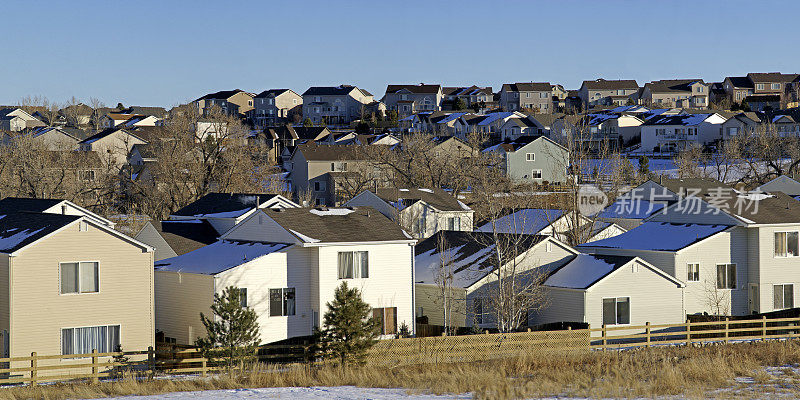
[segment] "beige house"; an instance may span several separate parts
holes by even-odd
[[[366,107],[374,102],[374,97],[370,92],[351,85],[340,85],[333,87],[311,87],[303,93],[303,118],[308,119],[315,124],[323,123],[327,125],[347,125],[361,117],[362,111],[366,111]]]
[[[154,345],[153,267],[152,248],[84,216],[43,213],[10,213],[0,219],[0,291],[6,294],[0,301],[0,325],[4,357],[23,357],[35,352],[41,355],[78,354],[113,351],[121,347],[126,350],[144,350]],[[71,363],[70,359],[39,361],[39,366]],[[24,365],[12,362],[11,367]]]
[[[110,128],[102,131],[85,139],[79,143],[80,150],[85,151],[92,151],[96,152],[104,163],[121,167],[127,163],[129,155],[134,146],[138,144],[145,144],[148,142],[133,133],[129,130],[114,128]]]
[[[0,130],[11,131],[21,131],[45,126],[45,123],[44,123],[27,112],[20,108],[2,108],[0,111]]]
[[[598,106],[619,106],[626,105],[630,99],[638,93],[639,89],[638,83],[634,80],[612,80],[599,79],[592,81],[584,81],[579,91],[579,95],[583,103],[584,109],[587,109]]]
[[[639,104],[660,108],[667,108],[676,107],[696,109],[707,109],[709,105],[710,85],[706,84],[702,79],[674,79],[670,80],[662,80],[646,83],[639,98]]]
[[[343,205],[348,206],[362,206],[371,207],[399,224],[416,238],[423,239],[431,236],[440,230],[472,232],[474,211],[451,194],[439,188],[430,189],[424,188],[404,188],[398,189],[384,188],[373,191],[367,190],[357,195]]]
[[[436,111],[441,110],[442,102],[444,98],[442,86],[437,84],[419,84],[417,85],[388,85],[384,96],[381,100],[386,106],[387,110],[396,111],[400,118],[406,117],[414,113],[422,111]]]
[[[271,126],[275,126],[284,122],[292,122],[294,115],[302,116],[302,96],[289,89],[271,89],[262,92],[254,97],[254,109],[251,118],[256,128],[261,129]]]
[[[549,82],[525,82],[523,83],[513,83],[503,84],[500,91],[500,106],[503,111],[519,111],[523,110],[532,111],[539,113],[553,113],[552,86]]]
[[[250,111],[254,109],[254,94],[238,89],[233,90],[226,90],[208,94],[199,98],[193,102],[197,108],[198,112],[204,115],[208,113],[210,107],[215,106],[219,107],[223,112],[229,115],[247,115]]]
[[[416,241],[407,237],[398,226],[381,214],[360,208],[295,208],[281,210],[261,209],[221,237],[219,242],[182,255],[157,262],[155,277],[156,326],[168,338],[180,344],[188,344],[206,334],[199,317],[200,312],[208,313],[214,295],[230,285],[246,290],[241,305],[253,308],[258,315],[261,343],[268,343],[300,336],[310,336],[314,328],[322,325],[322,316],[327,310],[326,303],[332,300],[334,291],[343,281],[361,290],[363,299],[371,306],[373,317],[381,321],[381,336],[392,337],[403,323],[413,331],[413,246]]]

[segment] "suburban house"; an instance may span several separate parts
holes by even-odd
[[[477,232],[441,231],[419,243],[415,246],[415,297],[417,321],[434,325],[444,325],[444,294],[449,292],[451,326],[476,326],[482,328],[494,328],[495,324],[490,303],[492,283],[496,280],[492,272],[497,270],[498,264],[495,251],[497,246],[518,254],[501,267],[505,269],[513,267],[521,274],[531,270],[544,275],[562,265],[565,261],[579,253],[569,246],[549,236],[541,235],[514,235]],[[524,326],[530,325],[530,321],[523,321]],[[449,290],[445,291],[445,283]]]
[[[643,224],[615,237],[585,244],[579,247],[583,251],[599,254],[637,256],[686,284],[685,307],[688,314],[699,313],[742,315],[774,311],[793,307],[797,294],[795,286],[800,285],[800,275],[793,270],[800,255],[797,233],[800,229],[800,202],[781,192],[745,192],[719,184],[718,187],[685,196],[645,219]]]
[[[0,108],[0,131],[9,131],[16,132],[45,126],[45,123],[20,108]]]
[[[513,140],[521,136],[532,136],[544,133],[538,124],[528,118],[515,117],[513,118],[509,118],[500,128],[500,138],[504,140],[508,139]]]
[[[324,123],[328,125],[346,125],[355,120],[360,119],[364,108],[374,101],[373,95],[367,91],[351,85],[340,85],[333,87],[311,87],[302,94],[302,102],[303,118],[308,119],[315,124]]]
[[[216,242],[220,234],[211,224],[208,220],[198,219],[194,220],[180,220],[148,221],[133,238],[154,248],[154,262],[185,254]]]
[[[414,113],[421,111],[436,111],[441,110],[443,95],[442,86],[437,84],[421,84],[415,85],[388,85],[384,96],[381,100],[386,106],[387,110],[397,112],[400,118],[406,117]]]
[[[599,79],[592,81],[584,81],[579,91],[579,95],[583,103],[584,110],[597,106],[606,106],[610,105],[617,106],[622,106],[627,104],[631,97],[637,94],[639,90],[638,83],[634,80],[612,80]]]
[[[723,87],[731,104],[739,104],[748,96],[754,93],[754,86],[751,80],[747,76],[743,77],[726,77],[723,82]]]
[[[578,254],[572,256],[562,265],[551,272],[543,282],[544,292],[548,302],[543,309],[532,315],[533,324],[544,324],[556,322],[579,322],[588,323],[589,327],[616,326],[654,324],[674,324],[684,322],[686,314],[683,305],[684,292],[686,284],[663,271],[639,257],[591,254]],[[610,336],[626,334],[625,330],[609,332]]]
[[[270,89],[260,93],[254,97],[254,110],[251,118],[256,128],[263,129],[269,126],[274,126],[286,122],[292,122],[295,114],[302,117],[302,109],[303,97],[289,89]]]
[[[121,125],[128,128],[143,126],[156,126],[159,121],[158,117],[146,115],[115,113],[108,113],[99,119],[98,124],[98,129],[104,129],[113,128]]]
[[[505,111],[518,111],[525,110],[540,113],[553,113],[552,88],[550,82],[526,82],[524,83],[513,83],[503,84],[500,91],[500,108]]]
[[[443,87],[443,94],[444,98],[442,104],[442,110],[456,111],[455,107],[459,99],[462,102],[465,108],[478,112],[483,112],[491,109],[496,108],[497,104],[493,101],[493,94],[492,87],[479,87],[474,85],[469,87]]]
[[[357,190],[370,175],[379,181],[370,181],[370,186],[386,187],[390,180],[382,171],[376,169],[361,145],[321,145],[311,142],[296,147],[292,155],[290,173],[288,179],[294,193],[309,193],[312,199],[313,205],[337,205],[345,201],[343,192],[354,190],[354,195],[364,189]]]
[[[694,145],[708,145],[722,138],[722,125],[727,119],[717,113],[699,114],[668,115],[651,118],[641,125],[641,150],[647,152],[655,151],[668,152],[678,151]]]
[[[781,192],[796,199],[800,196],[800,182],[797,181],[785,175],[780,175],[772,180],[759,186],[755,191],[770,192]]]
[[[175,221],[206,221],[221,235],[259,209],[268,208],[295,208],[300,206],[280,195],[274,194],[242,193],[208,193],[197,200],[170,214],[169,219]]]
[[[730,118],[721,124],[723,139],[728,139],[739,136],[746,137],[757,132],[759,126],[762,122],[763,114],[754,112],[742,112]]]
[[[116,128],[108,128],[93,135],[79,142],[79,147],[81,151],[95,151],[104,163],[121,167],[126,164],[130,153],[134,146],[138,144],[145,144],[148,142],[134,134],[132,130]]]
[[[710,103],[709,100],[710,85],[706,84],[702,79],[672,79],[670,80],[662,80],[646,83],[643,88],[642,93],[638,100],[640,104],[662,108],[665,107],[676,107],[698,109],[707,109]]]
[[[528,183],[565,182],[567,178],[567,168],[569,164],[569,152],[566,148],[545,136],[523,136],[513,140],[505,140],[498,144],[486,148],[483,152],[496,152],[502,159],[502,166],[505,170],[507,176],[515,180]]]
[[[562,241],[567,242],[575,236],[574,242],[582,243],[615,236],[627,230],[613,222],[591,219],[578,213],[555,209],[531,209],[520,209],[486,223],[476,230],[482,232],[493,232],[509,234],[544,235],[552,236]]]
[[[69,200],[57,199],[41,199],[14,197],[7,197],[0,200],[0,215],[16,213],[38,213],[67,215],[83,217],[97,224],[105,226],[112,229],[115,228],[115,223],[108,219],[77,205]]]
[[[52,355],[86,354],[96,350],[100,353],[112,352],[121,347],[128,350],[141,350],[154,345],[153,268],[152,248],[86,216],[40,212],[12,212],[6,207],[0,222],[0,284],[3,294],[0,321],[4,357],[27,357],[33,352]],[[47,375],[46,366],[73,362],[73,360],[39,360],[42,375]],[[15,199],[20,209],[36,208],[40,201],[33,199],[30,208],[22,205],[27,199]],[[28,366],[21,362],[10,362],[10,368]]]
[[[343,282],[360,290],[363,298],[372,308],[372,316],[380,321],[380,332],[383,337],[393,337],[403,323],[414,331],[413,257],[415,240],[410,238],[393,222],[379,213],[361,208],[289,208],[285,209],[260,209],[222,236],[219,242],[179,256],[156,262],[155,283],[156,327],[168,338],[179,344],[190,344],[206,333],[199,317],[200,312],[209,314],[214,295],[230,285],[243,289],[242,305],[253,308],[258,315],[261,343],[268,343],[294,337],[311,336],[314,328],[322,326],[322,316],[327,310],[326,303],[332,300],[335,289]]]
[[[212,106],[218,106],[226,115],[247,115],[249,111],[254,110],[254,94],[238,89],[226,90],[208,94],[201,97],[193,102],[197,108],[198,112],[203,115],[207,114]]]
[[[347,206],[370,207],[396,222],[415,238],[424,239],[442,230],[457,231],[473,231],[474,211],[451,194],[440,188],[405,188],[401,189],[385,188],[373,191],[367,190],[357,195],[343,205]]]
[[[8,132],[3,132],[3,144],[7,145],[11,144],[14,139],[22,137],[29,137],[40,143],[45,149],[53,151],[71,151],[79,149],[79,142],[85,139],[87,135],[85,131],[76,128],[56,127],[42,127],[33,130],[28,134]]]

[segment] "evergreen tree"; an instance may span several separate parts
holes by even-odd
[[[306,127],[312,127],[313,125],[313,123],[310,118],[306,118],[303,122],[303,126]]]
[[[360,291],[356,288],[349,288],[345,281],[340,286],[336,288],[333,301],[327,303],[328,310],[323,317],[323,329],[320,333],[320,345],[323,355],[340,360],[341,366],[351,362],[362,362],[368,349],[373,345],[378,333],[377,323],[370,316],[371,310],[370,306],[362,300]]]
[[[639,171],[639,175],[644,179],[648,179],[650,175],[649,164],[649,158],[643,155],[641,155],[638,161],[639,165],[638,167]]]
[[[466,107],[465,101],[461,98],[456,98],[453,104],[453,110],[457,111],[462,110],[464,110]]]
[[[206,329],[208,334],[206,338],[200,338],[195,342],[206,358],[213,359],[222,359],[229,368],[239,362],[243,361],[245,357],[253,355],[256,348],[259,343],[259,326],[257,322],[257,315],[253,309],[242,306],[241,295],[244,293],[234,286],[229,286],[220,294],[215,294],[211,309],[214,316],[208,317],[201,312],[201,320]]]

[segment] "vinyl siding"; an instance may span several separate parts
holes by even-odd
[[[360,207],[364,206],[373,208],[388,218],[396,222],[398,211],[390,205],[373,193],[369,191],[364,191],[351,199],[344,204],[344,206]]]
[[[544,308],[531,315],[531,323],[535,325],[556,322],[585,322],[584,303],[584,291],[559,288],[553,288],[547,287],[545,289],[547,305]]]
[[[13,297],[11,307],[11,356],[25,356],[36,350],[39,354],[61,354],[61,328],[120,324],[121,328],[121,345],[127,350],[142,350],[154,344],[153,265],[152,253],[146,251],[141,247],[92,225],[86,232],[79,232],[77,221],[20,251],[18,256],[14,257],[11,269],[11,292]],[[60,262],[97,261],[99,265],[99,293],[60,295]]]
[[[422,310],[422,314],[417,313],[416,317],[427,316],[429,324],[443,326],[444,324],[442,291],[438,286],[427,284],[415,284],[415,305],[418,311]],[[451,325],[461,327],[466,326],[466,290],[459,288],[451,288],[451,293],[450,298],[452,302],[451,313]]]
[[[154,247],[154,261],[160,261],[160,260],[177,256],[177,254],[162,237],[158,231],[154,228],[152,224],[147,223],[134,238],[144,243]]]
[[[761,312],[774,311],[773,284],[794,284],[794,305],[798,306],[800,302],[800,263],[800,257],[774,257],[774,232],[800,231],[800,224],[787,224],[785,225],[776,225],[753,228],[748,229],[754,231],[748,236],[753,242],[751,249],[758,248],[758,252],[751,259],[757,261],[755,268],[757,273],[752,282],[759,286],[759,303]]]
[[[210,306],[213,302],[214,289],[214,278],[208,275],[162,271],[155,271],[155,300],[156,312],[155,325],[156,329],[163,332],[165,336],[176,339],[177,344],[193,344],[196,338],[204,336],[206,331],[200,319],[200,313],[211,315]]]
[[[258,210],[241,222],[233,229],[225,233],[222,238],[233,240],[240,240],[261,241],[279,243],[299,243],[299,240],[262,211]]]
[[[11,296],[13,294],[9,292],[10,266],[10,257],[6,255],[0,255],[0,334],[5,334],[6,332],[10,332],[10,314]],[[0,335],[0,357],[5,357],[5,339]]]

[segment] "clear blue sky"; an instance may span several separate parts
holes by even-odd
[[[73,95],[84,101],[95,96],[109,105],[124,104],[171,106],[217,90],[238,88],[250,91],[287,87],[301,93],[311,85],[355,84],[381,96],[387,83],[441,83],[445,85],[492,85],[496,91],[504,81],[550,81],[574,89],[586,78],[631,78],[642,82],[671,77],[700,77],[710,81],[751,71],[800,72],[800,56],[796,42],[800,1],[495,1],[251,1],[59,1],[37,2],[4,0],[0,36],[5,38],[0,60],[0,104],[15,104],[25,95],[43,95],[60,102]]]

